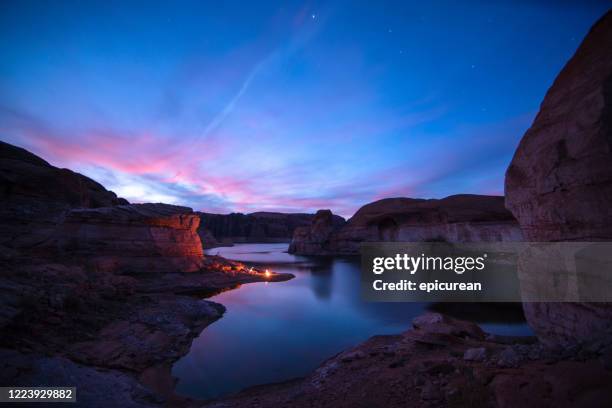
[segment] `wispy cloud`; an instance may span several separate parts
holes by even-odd
[[[272,57],[268,56],[257,63],[244,80],[238,91],[225,106],[210,122],[205,128],[202,133],[202,136],[205,137],[220,126],[227,116],[231,114],[242,97],[247,91],[251,83],[256,77],[260,70],[262,70],[266,63],[268,63]]]
[[[496,10],[509,22],[482,26],[474,7],[458,6],[445,15],[429,5],[397,5],[398,14],[365,3],[347,9],[341,4],[310,2],[283,5],[251,3],[232,11],[197,2],[191,9],[160,6],[159,10],[124,6],[139,17],[126,19],[91,12],[86,3],[60,12],[48,4],[43,12],[13,7],[13,16],[1,26],[0,51],[9,57],[0,60],[0,138],[29,149],[54,164],[84,173],[132,201],[164,201],[213,212],[272,210],[309,213],[325,207],[347,217],[368,201],[391,196],[438,197],[456,193],[501,193],[505,168],[531,116],[536,109],[548,83],[576,45],[561,43],[558,38],[578,34],[588,26],[586,18],[566,20],[572,24],[552,24],[542,36],[527,42],[529,29],[516,33],[516,22],[542,21],[502,7]],[[530,12],[547,18],[553,21],[549,8],[533,7]],[[494,60],[489,57],[499,49],[507,50]],[[168,21],[167,9],[171,9],[173,24]]]

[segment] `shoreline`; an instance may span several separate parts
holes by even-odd
[[[185,406],[202,403],[192,398],[179,395],[174,392],[175,381],[171,375],[171,367],[180,358],[189,352],[193,341],[206,327],[223,316],[226,308],[221,304],[207,299],[215,294],[234,289],[248,283],[285,281],[294,278],[292,274],[278,274],[248,273],[243,264],[214,256],[206,256],[205,266],[198,272],[164,273],[136,277],[116,277],[120,282],[114,282],[113,295],[97,299],[82,299],[77,305],[62,305],[47,319],[40,313],[40,321],[34,319],[4,327],[11,336],[5,336],[0,344],[0,381],[3,385],[28,386],[35,384],[58,386],[70,383],[77,387],[79,402],[89,406],[100,406],[100,401],[107,401],[105,394],[115,389],[114,402],[122,406],[148,406],[170,404],[174,406]],[[13,280],[8,283],[18,288],[27,277],[23,270],[29,267],[43,273],[49,273],[49,265],[44,263],[30,265],[14,259],[9,267],[4,261],[2,266],[13,272]],[[120,284],[122,279],[128,279],[129,290],[121,292]],[[56,265],[60,271],[78,266]],[[41,339],[36,333],[46,333]]]
[[[566,406],[569,400],[575,406],[601,406],[592,402],[612,400],[612,391],[608,386],[612,378],[612,356],[602,356],[585,348],[564,349],[546,348],[533,337],[515,336],[499,336],[487,334],[476,324],[429,312],[414,319],[411,329],[396,335],[378,335],[328,358],[321,365],[306,376],[277,383],[265,384],[247,388],[237,393],[206,402],[200,407],[213,408],[226,408],[288,406],[299,408],[314,407],[386,407],[492,406],[509,407]],[[526,389],[527,392],[517,393],[516,389]]]

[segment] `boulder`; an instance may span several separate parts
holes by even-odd
[[[487,351],[485,347],[479,347],[475,348],[472,348],[468,349],[464,352],[463,359],[467,361],[485,361],[487,357]]]
[[[535,120],[523,137],[507,170],[505,182],[506,205],[518,220],[527,239],[531,241],[607,241],[612,239],[612,54],[612,12],[608,12],[592,28],[574,55],[562,70],[545,96]],[[524,305],[527,319],[541,340],[550,345],[566,345],[578,342],[612,342],[612,307],[608,304],[528,303]]]
[[[467,338],[472,338],[480,340],[484,339],[485,334],[479,326],[474,323],[453,318],[443,314],[432,312],[428,312],[424,314],[416,317],[412,321],[412,325],[414,329],[420,332],[429,333],[449,335]]]

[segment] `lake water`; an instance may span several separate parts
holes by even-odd
[[[179,394],[204,399],[222,396],[254,385],[282,381],[306,375],[326,359],[377,334],[396,334],[408,329],[412,318],[434,306],[422,303],[367,303],[361,300],[359,258],[321,258],[294,256],[286,253],[288,244],[242,244],[231,247],[216,248],[206,252],[280,272],[293,273],[296,277],[290,281],[273,283],[251,283],[209,298],[226,306],[227,311],[221,319],[207,327],[194,341],[190,352],[174,364],[172,374],[179,380],[175,391]],[[498,334],[529,335],[531,331],[516,308],[509,309],[503,305],[467,305],[451,306],[447,312],[477,321],[484,330]]]

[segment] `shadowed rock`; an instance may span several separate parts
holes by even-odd
[[[29,204],[34,201],[40,201],[51,204],[63,204],[67,207],[74,208],[95,208],[128,203],[125,199],[117,198],[116,194],[105,189],[102,185],[87,177],[67,169],[61,169],[53,166],[41,158],[21,148],[0,141],[0,196],[4,202],[4,207],[9,202]]]
[[[294,233],[292,241],[287,252],[308,255],[315,255],[325,253],[330,244],[329,240],[330,236],[334,230],[344,225],[344,220],[339,220],[340,217],[333,215],[330,209],[318,211],[312,220],[311,225],[297,228]]]
[[[571,59],[562,70],[547,93],[532,125],[523,137],[506,173],[506,205],[518,219],[527,239],[531,241],[612,241],[612,12],[608,12],[591,30]],[[527,319],[541,340],[551,345],[581,342],[600,343],[612,343],[612,307],[608,304],[529,303],[524,306]],[[522,276],[529,281],[537,277]]]
[[[310,225],[316,215],[298,213],[290,214],[271,212],[256,212],[248,214],[237,213],[225,214],[199,213],[201,220],[199,232],[204,247],[208,248],[236,243],[290,242],[296,229]],[[341,217],[333,215],[335,222],[345,222]]]
[[[100,184],[89,178],[66,169],[60,169],[51,165],[39,157],[21,148],[0,141],[0,225],[0,246],[18,250],[22,248],[30,249],[49,239],[66,211],[73,208],[94,208],[128,204],[126,200],[117,197],[115,193],[107,190]]]

